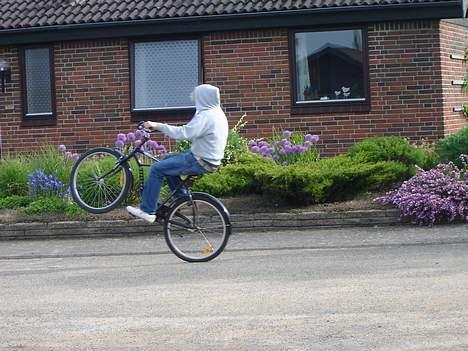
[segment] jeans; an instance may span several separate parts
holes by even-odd
[[[159,197],[162,184],[165,176],[172,192],[180,185],[181,181],[179,177],[181,175],[199,175],[205,173],[206,171],[197,161],[191,152],[186,152],[170,154],[160,161],[153,164],[150,168],[147,180],[146,180],[142,194],[142,202],[139,208],[143,211],[150,214],[155,214],[157,210],[157,204]],[[185,195],[185,189],[182,188],[174,195],[181,196]]]

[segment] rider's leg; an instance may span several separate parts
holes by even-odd
[[[187,191],[185,187],[180,185],[183,183],[179,176],[167,176],[166,179],[168,184],[171,191],[178,189],[178,191],[173,195],[177,198],[183,197],[183,196],[187,195]]]
[[[180,153],[162,160],[154,164],[150,168],[149,175],[144,187],[142,195],[142,202],[140,207],[145,213],[154,214],[157,210],[157,202],[159,198],[160,190],[164,177],[173,177],[181,175],[197,175],[205,173],[207,171],[201,166],[200,166],[190,151],[186,152]]]

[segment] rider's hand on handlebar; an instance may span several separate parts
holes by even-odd
[[[160,123],[150,121],[146,121],[144,124],[144,127],[147,129],[154,130],[158,130],[159,125]]]
[[[159,127],[160,123],[150,121],[146,121],[139,124],[139,127],[143,127],[146,130],[150,132],[154,131],[159,130]]]

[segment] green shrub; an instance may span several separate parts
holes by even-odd
[[[193,186],[193,190],[207,192],[215,196],[226,196],[242,194],[257,193],[261,192],[263,176],[268,169],[282,168],[271,161],[267,160],[260,156],[249,153],[245,153],[235,164],[230,164],[222,167],[217,172],[210,174],[206,174],[201,178],[197,180]]]
[[[78,206],[78,205],[63,198],[54,196],[48,197],[43,197],[31,199],[31,202],[25,207],[18,210],[29,215],[39,215],[56,214],[61,215],[65,214],[67,218],[68,217],[72,218],[81,217],[87,213]]]
[[[238,130],[235,127],[229,131],[228,138],[222,162],[223,165],[232,164],[238,162],[240,158],[248,152],[248,140],[241,136]]]
[[[387,187],[409,177],[411,172],[409,167],[395,161],[382,161],[374,163],[361,162],[357,159],[345,156],[338,156],[333,158],[323,159],[311,164],[296,164],[270,171],[264,179],[263,184],[264,192],[274,197],[279,197],[293,203],[303,205],[351,199],[358,193],[371,189]]]
[[[29,169],[27,166],[28,162],[25,162],[23,158],[19,158],[15,159],[8,158],[6,159],[0,160],[0,197],[10,196],[15,195],[26,195],[28,192],[28,177]]]
[[[460,158],[460,154],[468,154],[468,127],[465,128],[454,134],[450,136],[444,138],[440,140],[436,145],[436,150],[439,156],[439,161],[443,163],[450,161],[454,162],[458,167],[462,167],[462,162]]]
[[[28,175],[39,169],[48,175],[52,175],[59,179],[64,184],[68,184],[70,175],[71,168],[74,162],[73,160],[65,159],[62,153],[58,152],[54,147],[48,146],[37,152],[20,155],[15,158],[8,158],[0,161],[0,197],[15,195],[24,195],[28,194]]]
[[[34,199],[29,205],[21,211],[25,213],[31,215],[43,214],[58,213],[63,213],[67,207],[66,203],[63,199],[59,197],[55,197],[51,196],[52,197],[43,197]]]
[[[422,149],[420,149],[410,144],[407,140],[400,137],[392,136],[385,137],[372,137],[356,144],[349,150],[348,155],[357,158],[362,161],[367,162],[394,161],[402,163],[408,166],[418,165],[418,166],[426,169],[432,167],[430,156]]]
[[[217,196],[227,196],[254,193],[264,193],[281,199],[293,204],[308,204],[349,199],[363,191],[387,188],[410,177],[414,172],[413,168],[394,161],[382,161],[374,163],[363,162],[356,158],[341,156],[319,160],[311,163],[297,163],[286,166],[281,166],[256,155],[243,157],[237,164],[225,166],[217,172],[204,176],[194,184],[193,190],[207,192]]]
[[[14,195],[6,197],[0,199],[0,209],[16,209],[26,207],[31,203],[34,199],[28,196],[23,196]]]
[[[34,170],[39,169],[48,175],[52,175],[59,179],[63,184],[68,184],[70,176],[71,169],[75,161],[74,160],[66,159],[62,153],[58,151],[55,147],[51,146],[47,146],[36,152],[27,157],[29,161],[29,173],[32,173]]]

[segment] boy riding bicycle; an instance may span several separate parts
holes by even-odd
[[[157,130],[176,140],[189,140],[192,144],[190,151],[172,154],[151,166],[142,194],[142,200],[139,208],[128,206],[127,211],[131,214],[153,224],[156,218],[157,204],[163,180],[165,176],[172,191],[176,189],[181,181],[179,175],[200,175],[207,172],[213,172],[219,167],[223,158],[228,135],[228,122],[220,104],[220,93],[217,87],[207,84],[196,86],[192,94],[196,109],[194,116],[188,124],[181,126],[173,126],[166,124],[148,121],[143,124],[145,128]],[[184,195],[180,189],[180,196]]]

